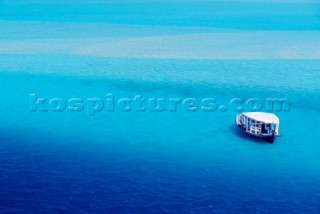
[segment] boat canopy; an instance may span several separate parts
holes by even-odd
[[[269,124],[274,123],[279,124],[280,122],[279,123],[279,118],[275,115],[270,113],[260,112],[247,112],[242,114],[252,119],[263,122],[264,123],[271,123]]]

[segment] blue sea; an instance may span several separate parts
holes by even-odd
[[[311,0],[277,1],[258,0],[202,1],[188,0],[125,0],[121,1],[83,0],[79,1],[1,0],[0,6],[0,213],[320,213],[320,207],[320,33],[320,2]],[[140,95],[146,98],[214,98],[218,106],[229,106],[229,101],[235,98],[250,99],[285,98],[290,100],[290,111],[274,111],[280,118],[280,136],[273,144],[242,134],[234,124],[237,112],[231,109],[224,111],[219,108],[215,111],[188,111],[179,106],[177,111],[100,111],[91,116],[85,111],[30,111],[30,93],[46,99],[95,98],[106,99],[109,92],[117,99]]]

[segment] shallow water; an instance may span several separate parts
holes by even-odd
[[[85,2],[58,7],[62,2],[52,5],[34,1],[35,7],[27,6],[22,9],[20,4],[5,1],[2,5],[0,25],[6,29],[0,38],[0,119],[0,212],[7,213],[79,212],[90,213],[248,213],[318,213],[320,208],[320,162],[319,97],[319,53],[317,46],[320,23],[316,19],[319,5],[315,2],[275,3],[237,1],[236,5],[243,9],[238,11],[237,7],[229,7],[229,3],[210,3],[189,1],[182,7],[180,3],[154,1],[150,3],[127,1],[121,4],[112,2],[101,8]],[[113,93],[117,98],[141,95],[146,98],[173,97],[215,98],[218,105],[227,105],[232,98],[288,98],[291,103],[290,111],[276,112],[281,121],[280,130],[282,136],[272,144],[243,135],[234,125],[236,111],[188,112],[180,105],[177,112],[120,112],[98,112],[93,116],[88,116],[86,112],[30,112],[29,96],[32,92],[49,99],[57,97],[67,99],[75,97],[86,98],[94,97],[105,99],[107,93]],[[220,42],[210,42],[207,46],[192,39],[221,39],[222,32],[228,32],[229,37],[222,46],[230,49],[222,53]],[[237,46],[227,47],[233,38],[240,42]],[[159,47],[152,47],[152,41],[163,41]],[[238,35],[251,35],[252,40],[246,40]],[[31,16],[27,15],[37,10],[42,11]],[[244,51],[251,51],[249,54],[236,55]],[[267,48],[266,54],[257,55]],[[301,5],[305,6],[303,10],[297,10]],[[161,15],[153,16],[155,10]],[[51,16],[57,10],[59,15]]]

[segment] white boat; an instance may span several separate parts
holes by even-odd
[[[248,134],[258,137],[266,139],[268,141],[273,143],[275,138],[279,136],[280,136],[279,131],[279,126],[280,122],[278,117],[275,115],[270,113],[260,112],[244,112],[246,113],[241,113],[236,116],[236,123],[241,130]]]

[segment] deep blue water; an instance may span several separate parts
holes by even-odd
[[[237,1],[233,2],[157,1],[150,2],[132,1],[101,3],[102,1],[74,3],[29,1],[19,2],[2,1],[0,8],[0,25],[5,29],[0,36],[0,213],[320,213],[320,138],[319,117],[320,64],[317,46],[319,42],[319,4],[315,2],[247,2]],[[232,98],[288,98],[291,102],[290,111],[274,112],[281,118],[280,131],[282,136],[272,144],[243,135],[234,124],[236,111],[188,112],[181,108],[176,112],[120,112],[98,112],[93,116],[88,116],[86,112],[31,112],[29,97],[32,93],[49,99],[57,97],[65,99],[76,97],[86,98],[95,97],[104,99],[107,93],[112,93],[118,98],[140,95],[146,97],[216,98],[218,105],[227,105]],[[188,48],[178,46],[180,38],[194,40],[206,38],[201,35],[222,32],[231,32],[230,36],[236,40],[244,34],[253,36],[251,41],[241,40],[239,46],[232,46],[229,50],[250,46],[249,50],[258,55],[263,48],[269,48],[270,54],[255,58],[245,55],[234,59],[233,52],[221,52],[222,58],[209,54],[217,49],[198,43],[190,43]],[[125,44],[121,50],[112,49],[111,44]],[[144,48],[150,56],[141,58],[140,47]],[[170,50],[173,55],[160,57],[163,51]],[[154,38],[164,41],[162,45],[152,44]],[[223,37],[213,35],[213,39],[223,42]],[[210,49],[203,59],[197,50],[205,52]],[[140,46],[144,42],[156,47]],[[178,35],[188,36],[169,40]],[[301,58],[300,52],[306,53]]]

